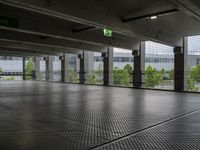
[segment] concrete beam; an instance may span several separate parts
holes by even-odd
[[[72,54],[81,54],[82,52],[82,50],[72,48],[62,47],[54,45],[50,45],[38,43],[31,42],[27,42],[15,40],[4,39],[0,39],[0,41],[2,45],[2,47],[6,47],[10,48],[14,47],[13,48],[17,47],[21,49],[25,48],[30,49],[28,48],[32,49],[30,48],[37,49],[41,49],[45,51],[49,51],[49,49],[51,53],[53,51],[58,52],[64,52]]]
[[[48,52],[40,50],[30,49],[25,48],[15,47],[10,46],[6,47],[0,45],[0,49],[4,51],[11,52],[15,52],[19,53],[17,52],[33,55],[33,56],[36,55],[59,55],[59,53],[53,52]]]
[[[25,55],[34,56],[44,56],[47,54],[45,53],[40,53],[33,51],[28,51],[19,49],[15,49],[9,48],[0,47],[0,52],[6,54],[15,54],[23,56],[23,55],[27,56]]]
[[[186,13],[187,15],[192,16],[199,20],[200,20],[200,7],[199,0],[171,0],[171,2],[173,2],[175,6],[179,8],[181,11]]]
[[[19,41],[27,43],[36,43],[52,47],[55,47],[65,49],[69,48],[74,49],[84,50],[93,51],[97,51],[102,52],[102,51],[104,47],[102,46],[93,45],[89,44],[74,42],[69,41],[60,39],[52,38],[45,39],[41,39],[41,37],[37,35],[33,35],[21,33],[13,32],[2,30],[0,30],[0,39],[6,39],[10,40]]]
[[[24,50],[31,51],[35,51],[39,53],[39,52],[44,53],[51,55],[60,55],[62,51],[62,50],[51,47],[40,46],[28,44],[20,43],[21,42],[17,42],[1,41],[0,39],[0,47],[5,48],[15,49]]]

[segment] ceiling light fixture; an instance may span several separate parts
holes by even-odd
[[[150,19],[153,20],[158,18],[158,16],[150,16]]]

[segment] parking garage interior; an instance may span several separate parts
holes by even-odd
[[[200,47],[196,46],[200,44],[200,3],[196,0],[134,0],[115,1],[111,0],[90,0],[86,1],[78,0],[0,0],[0,149],[7,150],[112,150],[200,150],[200,144],[200,63]]]

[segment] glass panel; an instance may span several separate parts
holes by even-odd
[[[3,56],[2,56],[0,56],[0,80],[22,80],[22,74],[23,70],[22,63],[22,58],[20,57]]]
[[[200,92],[200,36],[191,36],[193,37],[188,37],[188,66],[187,73],[188,91],[199,92]]]
[[[122,86],[132,87],[133,86],[132,81],[133,64],[133,60],[132,51],[130,50],[118,48],[114,48],[113,53],[113,85]]]
[[[79,60],[77,55],[73,54],[68,54],[68,58],[67,61],[68,59],[69,69],[67,74],[68,78],[67,76],[67,82],[75,83],[79,83],[79,73],[78,75],[79,69]]]
[[[42,56],[40,59],[40,80],[45,80],[46,76],[46,62]]]
[[[59,56],[53,56],[53,78],[52,76],[53,79],[51,80],[56,81],[61,81],[61,59],[60,61]]]
[[[174,89],[174,58],[173,47],[149,41],[145,42],[145,84],[144,86],[148,88],[163,89]]]
[[[103,84],[103,63],[101,55],[101,53],[95,52],[88,52],[84,54],[87,55],[87,61],[86,59],[88,65],[88,69],[86,71],[86,84]]]

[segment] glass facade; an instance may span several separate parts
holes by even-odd
[[[78,75],[79,69],[79,64],[80,62],[78,58],[78,55],[72,54],[68,54],[68,60],[67,58],[68,62],[67,63],[69,64],[68,71],[67,69],[68,74],[67,78],[67,82],[74,83],[79,83],[79,73]]]
[[[148,41],[146,42],[145,43],[145,87],[149,88],[164,89],[174,89],[174,75],[173,77],[174,71],[174,58],[173,47],[168,46],[163,44],[156,43],[154,42]]]
[[[0,56],[0,80],[22,80],[22,74],[23,70],[22,63],[22,57],[18,57],[4,56]]]
[[[200,36],[192,36],[188,38],[188,58],[187,65],[188,63],[187,70],[187,90],[190,91],[196,92],[200,92]]]
[[[60,61],[59,56],[53,56],[53,73],[52,80],[55,81],[61,81],[61,59]]]
[[[133,61],[132,50],[123,49],[115,48],[114,47],[113,54],[113,85],[120,86],[125,86],[129,87],[133,86],[132,81],[133,83],[132,79],[133,65]]]
[[[145,61],[144,83],[143,87],[148,88],[163,89],[167,89],[174,90],[174,58],[173,47],[149,41],[145,42],[145,54],[144,63]],[[133,72],[134,58],[132,55],[132,50],[128,50],[114,47],[113,50],[113,70],[112,74],[113,78],[113,84],[119,86],[125,86],[129,87],[132,86],[132,77],[131,73]],[[187,80],[187,91],[200,92],[200,36],[193,36],[188,38],[188,50],[187,61],[188,63],[187,70],[185,75]],[[85,51],[86,58],[85,63],[86,66],[85,83],[90,84],[103,84],[103,62],[102,58],[101,53],[93,52],[89,52]],[[22,57],[0,56],[0,71],[1,75],[0,80],[22,80],[23,64]],[[67,64],[68,68],[67,73],[67,82],[79,83],[79,75],[80,61],[77,54],[67,54]],[[61,61],[58,56],[53,56],[53,81],[61,81]],[[40,56],[40,80],[45,80],[46,64],[45,60]],[[28,74],[31,74],[34,69],[34,64],[33,59],[26,59],[26,69],[29,70]],[[22,75],[5,76],[3,74],[15,72]]]
[[[89,52],[89,51],[85,53],[87,56],[86,60],[87,59],[86,63],[87,61],[86,68],[86,84],[103,84],[103,63],[101,55],[101,53],[95,52]]]

